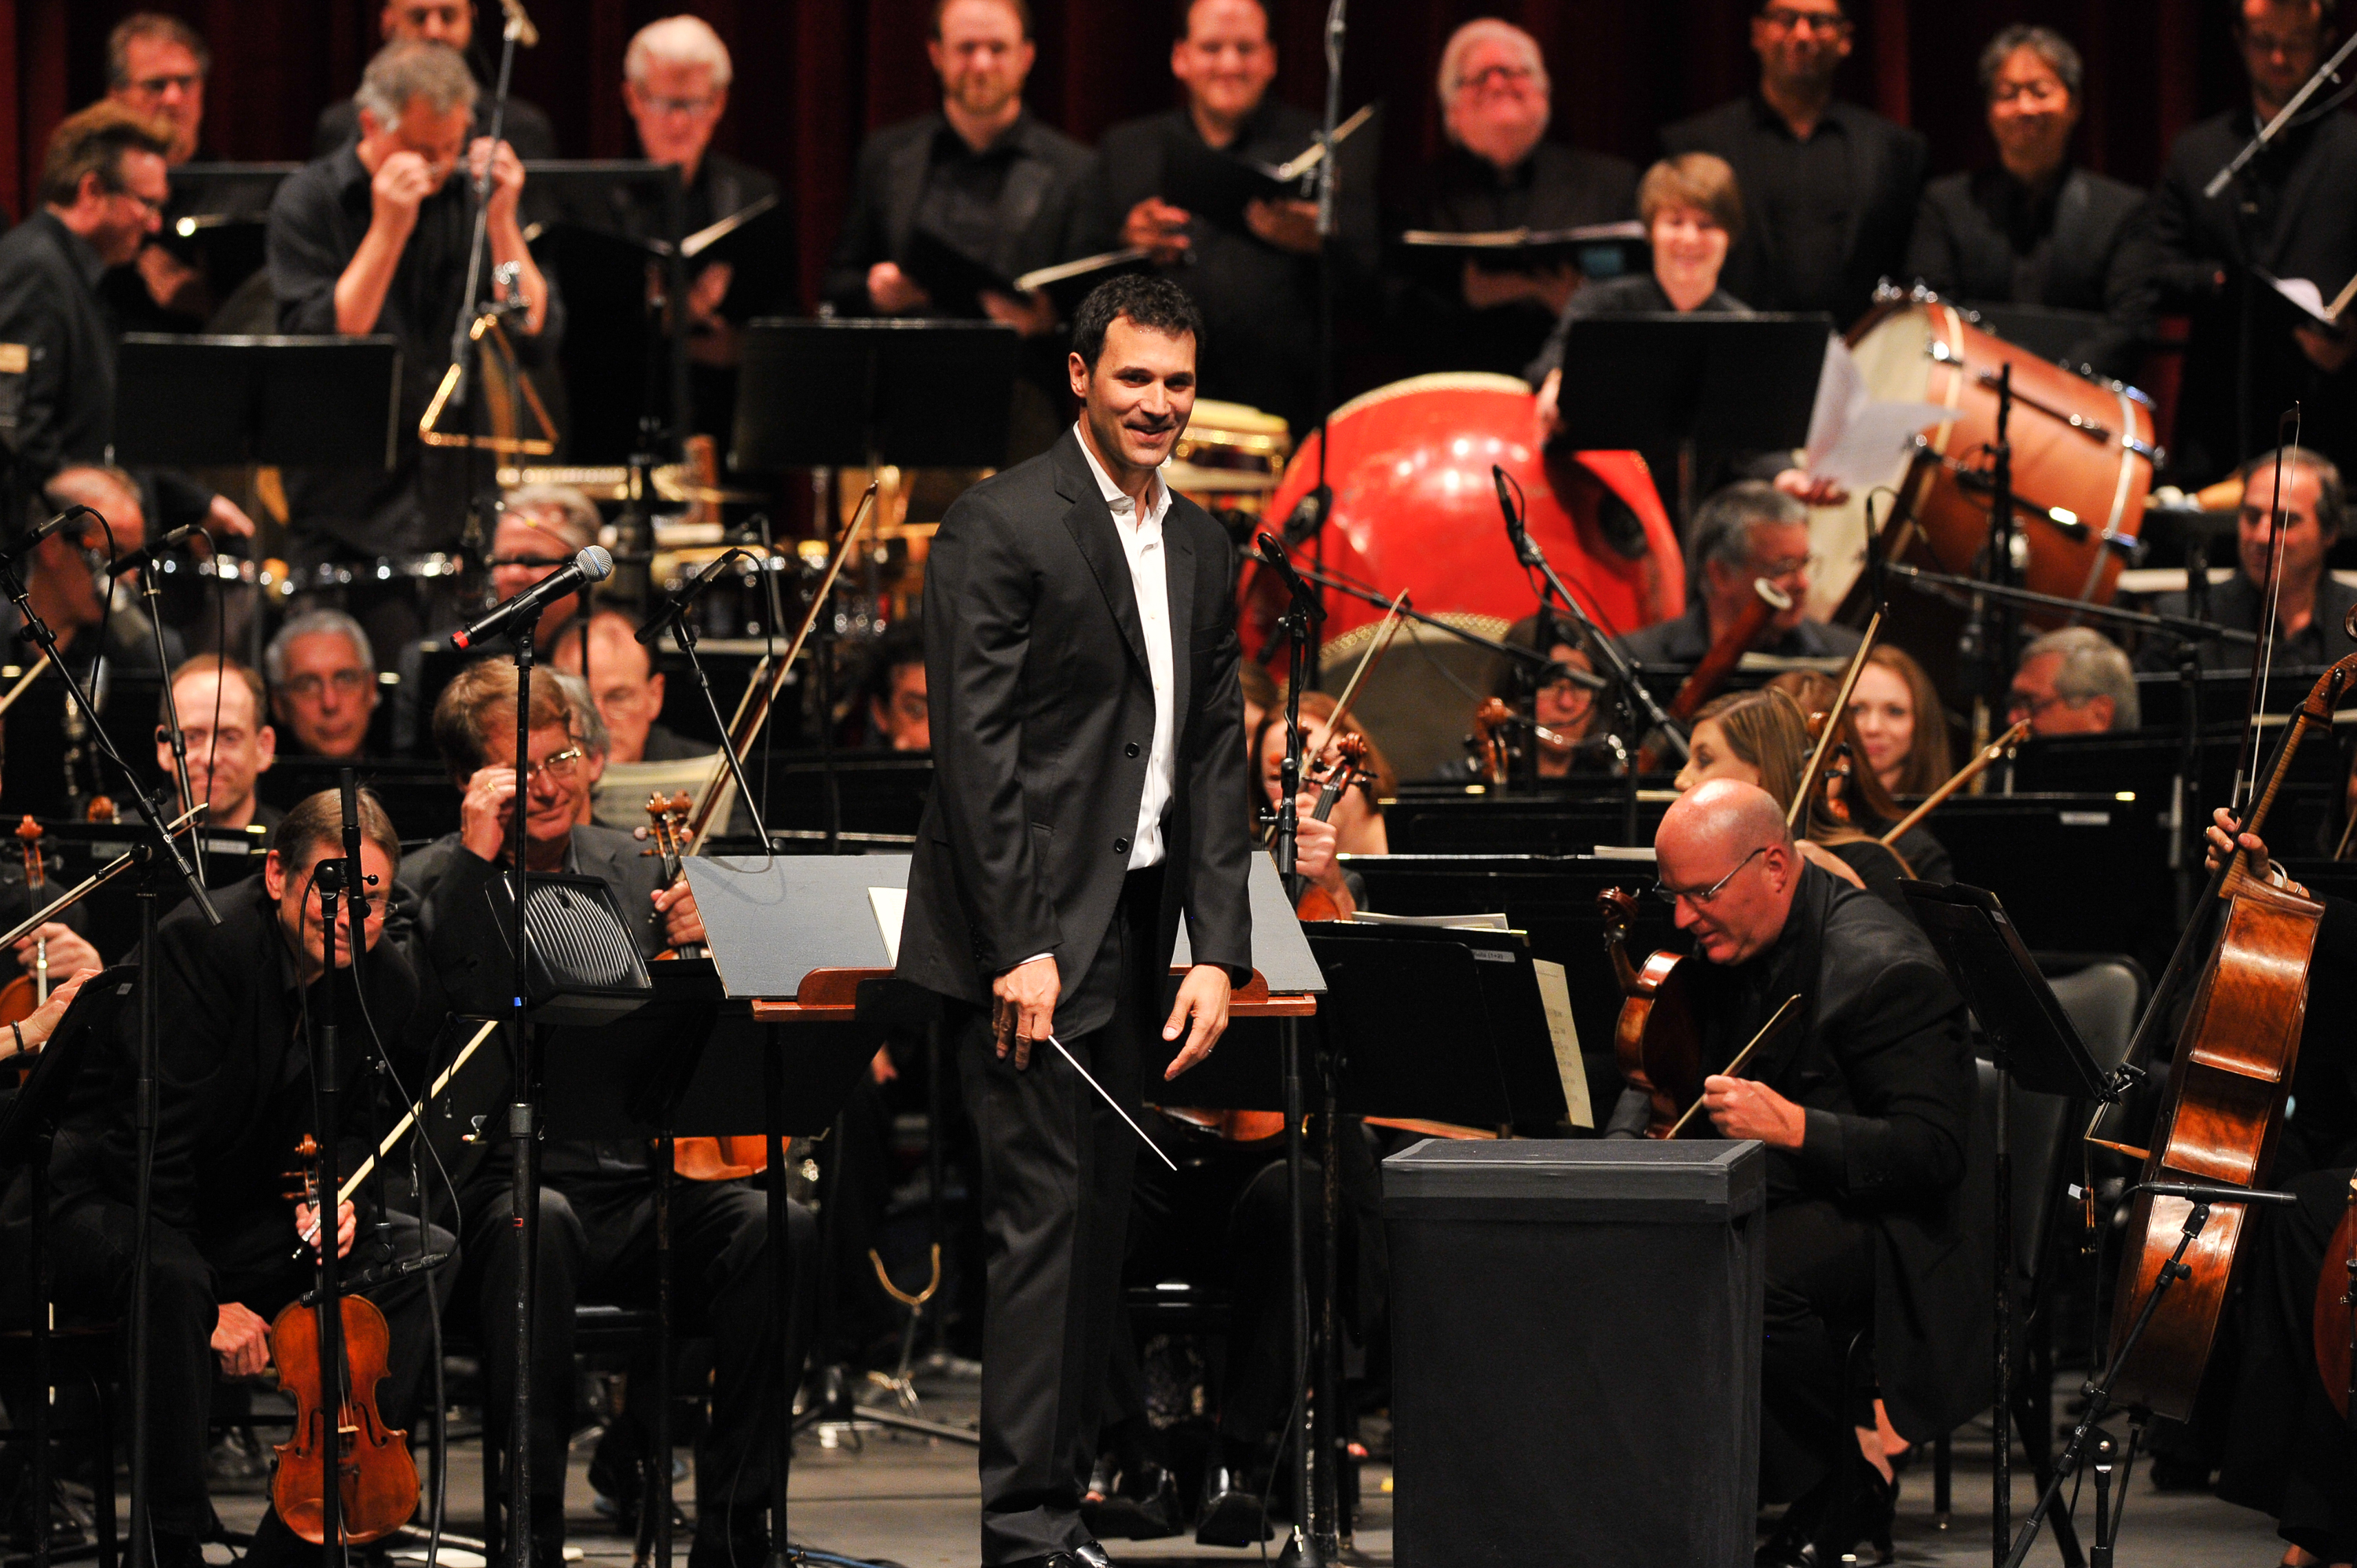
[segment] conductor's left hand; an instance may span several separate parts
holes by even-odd
[[[1191,1014],[1193,1022],[1183,1047],[1166,1070],[1166,1080],[1173,1079],[1208,1057],[1227,1026],[1232,984],[1227,971],[1216,965],[1198,964],[1189,969],[1178,990],[1173,1009],[1162,1031],[1165,1040],[1177,1040]]]

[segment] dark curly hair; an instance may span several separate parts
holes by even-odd
[[[1097,286],[1083,300],[1075,317],[1072,331],[1072,349],[1092,371],[1101,355],[1108,328],[1115,318],[1126,317],[1137,328],[1171,336],[1193,335],[1200,352],[1203,336],[1202,317],[1194,302],[1176,283],[1151,274],[1133,274],[1114,278]]]

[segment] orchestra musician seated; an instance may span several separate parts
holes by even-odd
[[[2341,469],[2333,461],[2305,446],[2255,456],[2237,471],[2243,486],[2236,531],[2237,571],[2224,582],[2207,585],[2205,594],[2162,594],[2154,607],[2161,613],[2201,619],[2240,631],[2257,634],[2266,602],[2278,460],[2283,470],[2281,506],[2284,512],[2275,665],[2320,670],[2357,650],[2345,621],[2357,601],[2357,590],[2330,575],[2327,562],[2349,519],[2347,491]],[[2210,638],[2197,646],[2203,671],[2249,670],[2255,645]],[[2153,636],[2138,652],[2138,668],[2169,672],[2178,667],[2176,640]]]
[[[1302,786],[1297,796],[1297,872],[1332,899],[1340,918],[1347,918],[1364,903],[1364,887],[1339,864],[1339,854],[1389,854],[1387,832],[1379,801],[1396,793],[1396,779],[1382,753],[1354,718],[1346,718],[1336,736],[1328,736],[1319,757],[1304,756]],[[1265,807],[1272,813],[1281,798],[1283,764],[1286,749],[1286,709],[1281,703],[1264,716],[1254,742]],[[1326,822],[1315,819],[1320,781],[1340,755],[1332,743],[1340,736],[1357,736],[1367,742],[1363,783],[1339,795]],[[1304,692],[1300,699],[1300,715],[1305,746],[1323,735],[1335,711],[1335,698],[1322,692]]]
[[[1616,771],[1622,758],[1617,739],[1603,729],[1607,713],[1596,691],[1567,673],[1593,674],[1592,660],[1563,634],[1562,623],[1550,616],[1545,639],[1546,668],[1501,653],[1494,659],[1488,685],[1489,699],[1478,705],[1469,721],[1467,760],[1445,764],[1438,776],[1442,781],[1462,783],[1469,779],[1501,782],[1525,777],[1532,764],[1523,748],[1535,749],[1534,774],[1541,782],[1566,779],[1577,774]],[[1532,616],[1513,623],[1501,640],[1513,647],[1535,650],[1540,646],[1539,617]],[[1512,716],[1499,721],[1500,703]]]
[[[1900,1436],[1921,1443],[1943,1434],[1986,1402],[1986,1293],[1977,1288],[1985,1264],[1964,1231],[1961,1188],[1976,1090],[1961,999],[1913,920],[1827,875],[1798,853],[1775,799],[1755,785],[1720,778],[1688,791],[1669,808],[1655,836],[1660,884],[1706,968],[1698,1001],[1705,1062],[1728,1064],[1790,995],[1803,998],[1803,1019],[1734,1074],[1706,1077],[1701,1106],[1722,1136],[1767,1144],[1767,1282],[1760,1447],[1761,1498],[1792,1503],[1758,1559],[1763,1563],[1835,1563],[1864,1540],[1887,1540],[1898,1486],[1875,1423],[1878,1391]],[[1607,1135],[1640,1136],[1650,1114],[1644,1091],[1626,1090],[1614,1109]],[[1871,1346],[1871,1377],[1845,1377],[1848,1348],[1861,1332]]]
[[[357,759],[367,754],[370,725],[380,698],[374,654],[367,633],[358,621],[338,609],[307,610],[288,618],[264,650],[264,664],[271,696],[271,711],[288,741],[287,753],[339,760]]]
[[[2125,654],[2099,632],[2084,627],[2061,628],[2036,638],[2024,648],[2008,690],[2007,723],[2029,721],[2034,736],[2131,731],[2141,725],[2140,705],[2134,672]]]
[[[208,829],[276,828],[285,813],[257,800],[254,788],[261,774],[268,770],[275,758],[275,733],[266,720],[263,681],[251,668],[205,653],[183,662],[173,672],[171,696],[182,729],[189,786],[194,798],[205,800],[209,809],[201,824]],[[178,795],[174,755],[164,723],[167,715],[160,712],[156,747],[156,766],[174,791],[176,817],[190,809],[191,799]]]
[[[101,957],[81,933],[88,926],[87,906],[78,903],[28,932],[14,945],[13,954],[25,974],[35,975],[45,964],[52,979],[102,966]],[[32,867],[30,855],[0,855],[0,919],[11,929],[65,891],[47,881],[37,895],[26,876]],[[39,1036],[25,1033],[22,1046],[15,1035],[0,1039],[0,1049],[33,1048],[45,1042],[62,1011],[46,1015]],[[0,760],[5,760],[5,730],[0,730]],[[21,1028],[30,1032],[32,1023],[27,1019]],[[6,1082],[9,1075],[0,1074],[0,1082]]]
[[[610,759],[611,736],[586,682],[579,675],[560,669],[547,671],[564,695],[571,714],[572,727],[583,753],[581,767],[584,784],[576,809],[576,824],[589,824],[596,822],[597,791]]]
[[[111,549],[122,555],[141,547],[146,533],[137,481],[118,468],[77,466],[59,470],[41,487],[40,506],[48,515],[79,504],[93,508],[106,519],[104,524],[84,513],[43,539],[20,562],[29,607],[55,633],[62,660],[87,687],[101,659],[110,671],[160,678],[156,628],[143,607],[128,596],[109,596],[99,575]],[[162,638],[166,658],[175,665],[186,655],[178,630],[165,626]],[[16,636],[22,620],[14,605],[0,604],[0,631]],[[5,398],[5,376],[0,376],[0,398]],[[29,516],[23,521],[28,528],[39,520]]]
[[[554,644],[549,661],[557,668],[583,673],[611,740],[610,761],[617,763],[682,760],[712,755],[716,746],[684,737],[660,722],[665,693],[665,676],[653,669],[652,650],[637,640],[634,622],[617,610],[597,609],[584,621],[577,618],[567,622]]]
[[[696,1446],[694,1568],[762,1561],[768,1554],[769,1443],[789,1439],[762,1423],[763,1402],[780,1353],[798,1369],[803,1346],[779,1340],[787,1321],[801,1334],[808,1308],[773,1301],[770,1287],[768,1220],[761,1193],[743,1181],[680,1182],[671,1200],[672,1251],[682,1298],[716,1345],[710,1415]],[[563,1486],[575,1395],[575,1304],[584,1299],[651,1302],[654,1231],[652,1151],[644,1143],[549,1144],[541,1157],[533,1381],[533,1556],[542,1568],[560,1568],[565,1543]],[[516,674],[510,662],[490,659],[468,665],[437,698],[432,723],[437,748],[463,792],[461,827],[413,856],[404,880],[420,900],[416,935],[431,1014],[501,1015],[513,985],[488,888],[508,861],[515,794]],[[704,927],[685,879],[664,887],[660,865],[630,834],[581,822],[589,785],[578,719],[557,681],[535,680],[531,688],[524,814],[525,859],[531,871],[597,876],[610,886],[644,955],[704,940]],[[517,1376],[511,1318],[521,1273],[505,1148],[491,1154],[460,1197],[468,1258],[459,1303],[480,1316],[485,1354],[487,1420],[494,1444],[503,1443]],[[799,1206],[791,1209],[785,1273],[798,1300],[813,1288],[815,1221]]]
[[[340,1062],[339,1170],[350,1175],[392,1127],[391,1085],[419,1086],[422,1062],[401,1048],[419,989],[401,936],[408,916],[394,883],[402,852],[393,826],[371,793],[359,793],[365,984],[354,983],[348,903],[338,910],[334,977],[328,968],[317,872],[321,860],[342,855],[339,797],[330,789],[302,800],[275,829],[262,873],[211,894],[222,924],[211,927],[192,900],[164,917],[156,931],[160,1101],[153,1168],[149,1430],[151,1511],[157,1568],[199,1568],[201,1540],[217,1529],[205,1480],[216,1375],[253,1379],[272,1368],[271,1317],[314,1285],[313,1209],[287,1199],[285,1173],[316,1124],[307,1021],[329,1008],[350,1024]],[[59,1137],[52,1252],[60,1309],[81,1318],[112,1319],[124,1311],[134,1272],[137,1008],[124,1008],[119,1035],[89,1068]],[[416,1195],[391,1173],[408,1162],[382,1161],[371,1183],[338,1212],[339,1251],[351,1271],[440,1255],[429,1271],[445,1292],[457,1273],[454,1238],[414,1217]],[[390,1427],[415,1429],[432,1353],[427,1270],[412,1270],[365,1288],[390,1327],[389,1374],[375,1394]],[[245,1561],[289,1568],[319,1556],[266,1507]],[[392,1054],[382,1069],[358,1025],[363,1009]]]
[[[1835,824],[1835,832],[1824,840],[1847,863],[1870,877],[1881,875],[1892,863],[1869,848],[1853,848],[1852,832],[1876,842],[1905,815],[1883,784],[1857,730],[1855,700],[1824,769],[1824,783],[1813,809],[1813,827],[1819,814]],[[1788,695],[1807,721],[1812,736],[1822,736],[1826,715],[1838,696],[1838,684],[1830,675],[1815,671],[1794,671],[1775,675],[1767,685]],[[1900,875],[1941,883],[1953,881],[1952,862],[1943,846],[1924,828],[1917,824],[1890,846]]]
[[[1849,711],[1852,726],[1866,754],[1866,763],[1890,797],[1924,798],[1947,781],[1953,770],[1949,729],[1940,695],[1921,664],[1901,648],[1878,642],[1868,655],[1854,690]]]
[[[1620,639],[1626,656],[1641,665],[1691,668],[1742,623],[1748,603],[1760,596],[1760,583],[1790,601],[1762,621],[1745,650],[1785,658],[1846,657],[1857,647],[1860,636],[1850,628],[1809,618],[1806,607],[1813,560],[1807,510],[1799,499],[1755,478],[1738,481],[1715,493],[1695,513],[1688,543],[1689,557],[1699,564],[1698,583],[1689,582],[1687,608],[1684,616],[1631,632]]]
[[[927,678],[920,623],[905,620],[892,627],[872,650],[866,710],[870,745],[897,752],[931,750]]]
[[[509,491],[502,499],[490,561],[492,598],[501,602],[522,593],[573,562],[581,551],[598,542],[602,522],[595,505],[577,488],[562,485],[531,485]],[[545,604],[534,625],[535,646],[553,649],[558,636],[583,607],[583,596],[577,590]]]

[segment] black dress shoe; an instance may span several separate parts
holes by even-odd
[[[1259,1495],[1250,1490],[1242,1477],[1222,1465],[1211,1469],[1207,1477],[1202,1506],[1198,1518],[1195,1539],[1199,1545],[1221,1547],[1254,1547],[1271,1538],[1273,1533]]]
[[[1175,1476],[1159,1465],[1145,1464],[1135,1473],[1121,1472],[1116,1482],[1108,1466],[1101,1461],[1088,1489],[1095,1500],[1083,1500],[1079,1509],[1083,1524],[1101,1539],[1152,1540],[1180,1534],[1183,1516]]]
[[[1896,1479],[1887,1480],[1861,1455],[1855,1458],[1850,1472],[1831,1500],[1812,1538],[1817,1563],[1837,1564],[1864,1541],[1872,1543],[1878,1565],[1892,1563],[1895,1553],[1890,1541],[1899,1487]]]

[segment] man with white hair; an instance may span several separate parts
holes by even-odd
[[[1887,1538],[1896,1487],[1875,1426],[1877,1389],[1900,1434],[1921,1442],[1946,1431],[1985,1403],[1986,1263],[1966,1240],[1961,1188],[1976,1088],[1962,1001],[1921,929],[1885,902],[1802,860],[1775,800],[1759,786],[1721,779],[1700,785],[1672,804],[1656,833],[1657,895],[1673,904],[1676,928],[1691,936],[1703,1067],[1700,1107],[1721,1136],[1765,1145],[1767,1279],[1760,1459],[1762,1498],[1792,1504],[1758,1559],[1761,1563],[1835,1563],[1863,1540]],[[1617,1104],[1607,1135],[1636,1136],[1649,1121],[1649,1095],[1632,1088]],[[1731,1073],[1726,1070],[1791,997],[1797,1015]],[[1846,1348],[1860,1331],[1870,1334],[1873,1374],[1845,1381]]]
[[[487,280],[494,269],[513,268],[521,309],[506,321],[507,335],[528,364],[553,351],[564,319],[557,294],[526,246],[518,215],[525,171],[511,145],[471,134],[479,90],[461,56],[445,43],[399,41],[387,46],[370,62],[359,91],[359,139],[287,178],[273,203],[267,234],[268,264],[281,331],[317,335],[392,335],[402,350],[394,467],[289,471],[290,552],[301,565],[453,550],[458,545],[469,504],[473,461],[462,448],[426,448],[415,432],[448,361],[454,330],[460,323],[474,219],[468,184],[477,170],[489,166]],[[350,607],[381,647],[400,648],[421,635],[424,618],[412,578],[371,575]]]
[[[1530,33],[1497,17],[1480,17],[1458,27],[1444,48],[1437,82],[1449,148],[1419,178],[1399,227],[1459,233],[1514,230],[1552,231],[1634,219],[1638,170],[1625,160],[1544,139],[1551,119],[1551,82],[1539,44]],[[1426,368],[1518,373],[1536,352],[1582,276],[1568,263],[1532,270],[1495,270],[1467,262],[1454,277],[1420,282],[1408,295],[1405,318],[1418,336],[1418,360]]]
[[[682,234],[690,235],[769,202],[771,207],[689,262],[685,319],[692,414],[687,429],[726,436],[731,433],[742,328],[749,319],[794,306],[791,263],[794,242],[790,211],[777,204],[779,188],[770,175],[712,149],[713,137],[726,110],[734,70],[728,49],[711,26],[696,16],[682,14],[651,23],[633,36],[624,57],[624,99],[646,159],[677,166],[683,188]],[[643,188],[615,188],[616,223],[620,231],[643,240],[666,239],[662,205]],[[627,415],[635,422],[641,405],[634,400]]]
[[[296,615],[284,624],[264,650],[264,663],[274,713],[294,753],[339,759],[359,758],[366,752],[371,721],[379,701],[376,663],[370,639],[361,624],[341,611],[321,608]]]
[[[1280,165],[1313,145],[1321,130],[1318,116],[1268,96],[1278,62],[1265,0],[1196,0],[1183,8],[1170,56],[1171,73],[1186,90],[1184,105],[1114,126],[1101,142],[1105,226],[1119,231],[1122,243],[1148,250],[1157,269],[1188,291],[1205,318],[1199,364],[1201,395],[1243,403],[1282,415],[1297,435],[1318,417],[1318,239],[1315,203],[1293,199],[1248,203],[1242,231],[1186,210],[1165,199],[1173,163],[1207,147],[1266,165]],[[1343,179],[1338,192],[1336,258],[1347,285],[1362,288],[1373,276],[1379,246],[1369,142],[1344,145]]]

